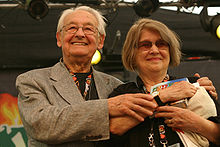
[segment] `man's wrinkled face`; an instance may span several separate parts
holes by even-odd
[[[64,24],[61,31],[57,33],[57,43],[58,47],[62,47],[63,56],[64,60],[66,59],[71,60],[71,58],[76,58],[81,57],[85,58],[85,57],[89,60],[91,60],[94,53],[95,53],[96,49],[100,49],[103,47],[104,41],[104,36],[99,35],[98,28],[97,30],[98,25],[97,18],[96,20],[95,16],[86,11],[80,10],[78,10],[68,15],[64,18]]]

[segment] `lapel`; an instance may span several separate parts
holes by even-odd
[[[65,66],[61,61],[55,65],[51,68],[51,73],[50,78],[52,82],[53,85],[57,91],[65,101],[66,101],[70,104],[72,104],[76,102],[83,102],[84,100],[81,94],[72,78]]]
[[[108,88],[110,85],[110,81],[109,77],[105,76],[99,72],[94,69],[93,70],[93,74],[96,87],[99,98],[100,99],[104,99],[108,98],[108,94],[109,95],[111,91],[108,90]]]

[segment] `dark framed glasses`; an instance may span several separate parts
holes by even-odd
[[[158,40],[154,43],[152,42],[150,41],[142,41],[138,43],[138,48],[140,48],[144,47],[146,49],[150,49],[153,45],[154,44],[155,44],[158,49],[161,49],[169,47],[169,45],[166,41],[162,40]]]
[[[62,29],[61,32],[63,29],[64,27],[64,29],[67,33],[74,34],[81,28],[82,28],[82,32],[83,31],[85,35],[92,35],[96,33],[98,29],[95,27],[91,25],[87,25],[80,27],[74,24],[67,24],[69,25],[65,25]]]

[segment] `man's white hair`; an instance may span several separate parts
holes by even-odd
[[[105,30],[106,24],[104,20],[105,20],[107,19],[103,16],[102,16],[101,12],[90,7],[86,6],[81,6],[74,8],[70,8],[65,10],[62,12],[58,22],[57,28],[57,32],[61,31],[64,25],[64,18],[68,15],[78,10],[81,10],[86,11],[93,15],[97,19],[98,25],[97,27],[100,34],[106,36],[106,34]]]

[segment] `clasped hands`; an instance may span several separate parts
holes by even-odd
[[[114,97],[108,99],[109,108],[110,124],[110,132],[118,135],[122,135],[126,132],[140,123],[147,117],[152,115],[154,111],[162,112],[164,113],[157,113],[154,117],[168,117],[167,115],[171,114],[172,111],[173,120],[177,120],[179,121],[183,120],[184,116],[187,116],[187,114],[194,115],[197,117],[194,113],[189,110],[170,106],[164,106],[158,107],[158,106],[154,99],[151,95],[147,94],[137,93],[139,94],[127,94],[121,95]],[[180,100],[187,97],[188,98],[192,97],[198,89],[191,84],[185,81],[181,81],[173,84],[172,86],[158,92],[161,99],[161,101],[165,103],[171,101],[175,101]],[[211,82],[209,86],[206,81],[210,79],[204,78],[198,83],[202,86],[200,82],[202,81],[205,85],[211,89],[210,87],[214,87]],[[185,128],[189,125],[192,120],[188,119],[189,121],[185,120],[182,124],[181,128]],[[181,127],[179,126],[175,126],[175,123],[171,124],[168,120],[164,121],[170,126],[175,127]],[[214,92],[216,95],[217,96],[217,92]]]

